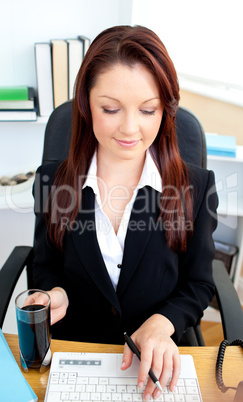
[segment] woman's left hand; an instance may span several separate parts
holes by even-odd
[[[139,388],[143,387],[146,381],[150,367],[158,379],[163,389],[166,385],[172,372],[172,378],[170,384],[170,389],[172,392],[176,385],[180,374],[180,369],[181,365],[179,351],[176,345],[171,338],[171,336],[174,332],[174,326],[167,318],[159,314],[155,314],[145,321],[137,331],[133,333],[131,337],[141,353],[141,360],[138,377],[138,384]],[[149,376],[144,392],[144,399],[149,400],[153,393],[153,397],[158,398],[161,392],[155,387],[155,385]],[[122,366],[122,370],[126,369],[131,365],[133,357],[133,353],[125,342],[124,349]]]

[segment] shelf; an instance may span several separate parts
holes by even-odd
[[[236,157],[217,156],[215,155],[207,155],[207,160],[210,161],[224,162],[231,163],[238,163],[238,162],[242,163],[243,161],[243,146],[237,146],[236,153]]]
[[[48,116],[37,116],[37,120],[31,121],[19,121],[15,120],[5,121],[0,121],[0,124],[3,125],[12,125],[16,124],[20,126],[20,127],[24,125],[29,125],[34,124],[34,125],[38,124],[42,124],[46,125],[47,122],[49,118]]]
[[[27,182],[14,186],[8,186],[0,188],[0,210],[12,210],[16,212],[23,213],[27,213],[33,211],[34,201],[32,194],[32,189],[34,177]]]

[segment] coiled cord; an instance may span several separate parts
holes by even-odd
[[[220,392],[224,393],[228,391],[228,389],[232,389],[237,390],[237,388],[235,387],[225,386],[223,379],[222,370],[223,372],[223,361],[226,347],[229,346],[241,346],[243,349],[243,340],[238,339],[230,343],[226,340],[222,341],[219,347],[219,350],[216,365],[216,381],[218,388],[222,391]]]

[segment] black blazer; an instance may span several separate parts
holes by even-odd
[[[64,238],[64,251],[60,252],[52,245],[48,236],[43,212],[51,185],[58,165],[55,163],[41,166],[37,172],[34,188],[36,221],[33,268],[34,287],[47,290],[59,285],[66,290],[69,298],[69,306],[65,318],[52,327],[53,338],[82,341],[119,344],[124,342],[122,332],[126,331],[131,334],[148,318],[155,313],[159,313],[167,317],[175,326],[174,341],[178,343],[183,333],[188,327],[193,326],[202,315],[214,293],[214,285],[212,277],[212,262],[214,255],[214,245],[212,234],[217,225],[216,212],[218,201],[216,193],[213,172],[189,165],[190,183],[194,188],[194,233],[185,253],[176,253],[167,247],[164,228],[156,223],[159,212],[158,205],[159,193],[149,187],[139,190],[132,212],[126,237],[121,272],[116,292],[113,288],[100,251],[95,231],[94,204],[94,195],[92,190],[88,187],[83,190],[83,204],[70,231],[66,231]]]

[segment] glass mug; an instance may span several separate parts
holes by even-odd
[[[23,291],[15,298],[15,303],[19,341],[19,349],[21,362],[23,370],[27,373],[30,368],[38,369],[42,373],[47,369],[51,361],[51,354],[50,345],[51,341],[50,326],[50,296],[45,291],[34,289]]]

